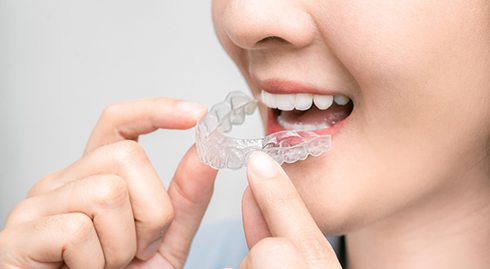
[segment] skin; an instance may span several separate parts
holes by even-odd
[[[390,1],[382,0],[371,1],[249,0],[213,0],[213,16],[216,33],[222,45],[241,71],[255,96],[261,93],[257,82],[273,79],[294,81],[321,89],[330,89],[350,97],[354,104],[354,110],[341,130],[333,137],[333,149],[328,154],[284,167],[322,232],[326,234],[346,234],[349,268],[485,268],[490,264],[490,232],[488,226],[490,219],[490,171],[489,167],[490,101],[490,2],[479,0],[442,2],[429,0]]]
[[[288,268],[341,268],[323,234],[346,234],[349,268],[487,268],[489,263],[490,235],[488,227],[490,220],[490,89],[490,2],[481,0],[459,0],[448,3],[433,0],[381,1],[213,0],[213,15],[217,36],[248,82],[253,93],[260,91],[254,81],[285,78],[323,89],[332,89],[350,97],[354,104],[354,110],[345,125],[334,137],[334,147],[328,154],[281,168],[260,152],[252,156],[247,169],[249,186],[243,196],[243,223],[250,251],[241,264],[240,269]],[[164,188],[142,148],[136,142],[139,136],[160,129],[190,129],[206,111],[201,105],[166,98],[158,98],[111,105],[103,113],[80,160],[41,179],[7,218],[5,229],[0,232],[0,268],[183,268],[191,242],[211,197],[216,172],[200,163],[193,147],[183,158],[168,189]]]
[[[206,108],[196,103],[189,103],[168,98],[158,98],[111,105],[103,113],[89,140],[83,157],[71,165],[41,179],[30,191],[27,198],[14,209],[7,219],[5,229],[0,232],[0,268],[146,268],[150,267],[165,268],[182,268],[191,242],[211,197],[216,171],[199,162],[194,146],[187,152],[176,171],[171,184],[166,191],[140,144],[135,143],[139,136],[161,128],[176,129],[186,129],[195,125],[197,119],[206,112]]]

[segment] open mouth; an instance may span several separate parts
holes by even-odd
[[[343,125],[353,110],[353,103],[348,97],[340,95],[336,96],[307,93],[275,94],[262,90],[261,95],[262,102],[268,109],[267,134],[285,130],[302,130],[313,131],[319,134],[333,134]]]

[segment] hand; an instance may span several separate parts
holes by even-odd
[[[244,194],[243,203],[243,221],[247,241],[250,251],[241,264],[240,269],[337,269],[341,268],[334,251],[316,224],[289,178],[279,165],[264,153],[256,152],[251,157],[247,168],[249,187]]]
[[[161,128],[182,129],[191,128],[206,110],[203,106],[167,98],[158,98],[113,105],[105,110],[92,134],[82,158],[71,165],[40,180],[32,189],[27,198],[16,207],[7,219],[5,229],[0,232],[0,268],[126,268],[129,264],[129,268],[182,268],[188,253],[190,244],[210,200],[216,171],[205,166],[197,159],[194,147],[189,150],[181,161],[167,192],[141,146],[136,142],[139,136]]]

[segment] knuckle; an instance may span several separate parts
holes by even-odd
[[[125,268],[134,258],[136,254],[136,249],[125,247],[126,248],[119,249],[116,251],[112,251],[105,250],[106,262],[106,268]]]
[[[62,173],[64,169],[60,169],[56,171],[54,171],[41,178],[39,181],[49,181],[53,180],[59,176],[59,174],[61,174]]]
[[[35,183],[32,187],[28,192],[27,197],[32,197],[40,194],[50,189],[50,188],[53,184],[53,183],[58,177],[65,169],[64,168],[53,172],[43,177]]]
[[[136,141],[130,140],[124,140],[114,144],[115,149],[115,155],[116,161],[123,165],[127,163],[144,162],[148,162],[148,159],[142,147]]]
[[[94,193],[95,201],[99,206],[104,207],[118,207],[122,205],[127,201],[129,197],[128,188],[126,181],[120,177],[116,175],[106,175],[99,178],[96,182],[97,188],[93,188]]]
[[[72,242],[81,242],[86,240],[90,236],[94,233],[95,229],[93,225],[92,221],[87,215],[79,213],[73,213],[64,215],[58,218],[51,218],[43,225],[50,225],[54,224],[62,229],[65,234],[69,235]]]
[[[86,240],[95,233],[95,229],[93,225],[92,221],[87,215],[80,213],[68,213],[70,214],[57,215],[44,218],[34,222],[32,227],[34,234],[41,234],[53,229],[55,226],[62,234],[66,235],[66,241],[74,243],[82,242]]]
[[[172,206],[168,206],[163,210],[156,210],[150,218],[147,224],[148,229],[155,232],[156,233],[163,233],[164,231],[173,220],[175,216],[175,214],[174,210]]]
[[[119,103],[112,103],[114,104],[109,104],[109,105],[105,107],[101,115],[100,119],[104,121],[112,121],[117,118],[121,113],[121,104]]]
[[[5,227],[9,227],[16,224],[28,221],[30,221],[36,214],[31,207],[32,203],[31,201],[35,198],[29,198],[22,201],[16,206],[13,208],[6,218]]]
[[[9,227],[17,223],[22,222],[22,220],[26,219],[26,217],[24,211],[24,205],[23,207],[24,202],[22,202],[19,204],[13,209],[11,211],[8,215],[5,222],[5,227]]]

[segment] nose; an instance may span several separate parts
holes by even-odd
[[[250,50],[263,48],[278,42],[287,44],[299,48],[307,46],[314,41],[316,32],[315,24],[307,9],[302,7],[300,1],[286,0],[228,0],[227,5],[222,16],[224,30],[232,42],[241,48]]]

